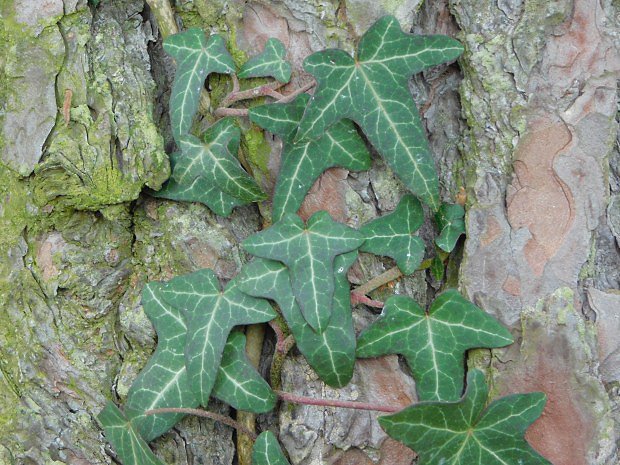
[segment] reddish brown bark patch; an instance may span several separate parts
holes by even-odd
[[[542,127],[536,130],[532,129],[522,138],[517,147],[514,165],[515,176],[509,190],[507,201],[508,220],[513,229],[527,228],[531,236],[522,251],[531,269],[537,276],[541,276],[548,260],[554,256],[562,244],[574,220],[573,205],[573,196],[568,187],[555,172],[553,164],[556,157],[562,153],[571,141],[571,134],[563,123],[551,123],[543,120],[531,125]]]
[[[332,168],[323,173],[310,190],[299,211],[299,215],[306,221],[311,216],[318,211],[323,210],[328,211],[334,220],[342,222],[346,222],[345,190],[347,186],[346,181],[348,174],[347,170],[339,168]]]

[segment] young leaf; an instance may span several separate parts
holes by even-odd
[[[127,420],[122,413],[111,401],[106,406],[99,414],[97,418],[105,432],[106,438],[113,447],[121,461],[125,465],[164,465],[162,461],[155,456],[146,443],[137,432],[132,422]]]
[[[268,430],[259,435],[254,444],[252,455],[252,465],[290,465],[288,461],[285,457],[274,434]]]
[[[196,178],[188,184],[183,185],[170,178],[159,191],[150,191],[150,194],[156,197],[180,201],[199,202],[204,204],[212,210],[216,214],[224,217],[229,216],[235,207],[251,203],[234,197],[224,192],[214,183],[200,176]],[[175,152],[169,156],[172,171],[173,172],[178,160],[182,156],[180,152]]]
[[[222,293],[216,275],[209,268],[183,276],[177,277],[161,285],[161,295],[167,304],[181,309],[188,328],[185,349],[185,361],[190,388],[203,406],[207,405],[217,374],[227,337],[233,327],[237,325],[267,322],[277,316],[267,301],[251,297],[241,293],[235,280],[231,281]]]
[[[265,45],[264,51],[260,54],[252,58],[242,66],[238,74],[238,78],[267,77],[273,77],[283,83],[288,83],[290,79],[292,69],[290,63],[285,60],[286,50],[282,42],[275,38],[269,38]]]
[[[436,222],[441,235],[435,239],[435,243],[444,251],[449,252],[453,250],[460,235],[465,233],[465,229],[464,216],[465,212],[463,206],[456,204],[442,204],[435,216]]]
[[[155,328],[158,338],[157,348],[130,388],[126,402],[126,411],[142,437],[149,442],[166,432],[182,418],[184,414],[163,414],[144,416],[143,413],[152,409],[167,407],[196,408],[199,404],[198,399],[189,387],[185,363],[184,349],[187,327],[179,309],[165,302],[161,293],[162,282],[150,282],[144,287],[142,295],[142,304],[145,312]]]
[[[420,465],[551,465],[551,463],[537,453],[523,438],[525,431],[541,414],[547,401],[544,393],[517,394],[504,397],[493,402],[484,410],[488,395],[488,390],[484,380],[484,374],[479,370],[471,370],[467,377],[467,390],[461,400],[449,403],[425,402],[411,406],[395,414],[379,417],[379,423],[389,436],[403,443],[418,453]]]
[[[290,465],[283,453],[274,434],[269,431],[265,431],[259,435],[254,445],[252,455],[252,465]]]
[[[225,46],[224,40],[218,35],[213,35],[207,40],[203,31],[198,28],[193,28],[170,36],[164,40],[164,50],[176,60],[177,68],[170,98],[170,113],[172,130],[174,138],[178,142],[181,136],[189,132],[195,115],[198,109],[200,93],[206,78],[210,73],[233,73],[235,69],[234,61]]]
[[[229,337],[224,349],[221,362],[212,394],[216,398],[227,403],[237,410],[242,410],[257,413],[262,413],[272,410],[276,402],[276,396],[267,383],[252,366],[246,355],[246,336],[240,332],[232,332]]]
[[[269,228],[246,239],[242,245],[248,252],[256,256],[280,261],[287,265],[291,275],[291,282],[297,302],[305,319],[312,328],[319,332],[324,332],[330,320],[334,288],[334,275],[333,262],[335,256],[357,249],[362,244],[362,237],[358,232],[340,223],[333,221],[327,212],[319,211],[310,218],[306,227],[297,215],[287,214],[278,222]]]
[[[331,319],[325,330],[318,334],[307,324],[297,304],[291,287],[289,273],[285,265],[276,261],[258,258],[244,266],[239,277],[239,286],[242,291],[254,296],[272,299],[277,303],[295,339],[298,348],[311,366],[325,383],[334,387],[342,387],[350,381],[353,373],[355,358],[355,334],[353,326],[350,302],[350,288],[346,273],[357,257],[357,251],[336,256],[334,260],[335,276],[335,288]]]
[[[392,213],[374,220],[364,225],[360,230],[365,240],[360,250],[378,255],[384,255],[395,259],[398,266],[403,274],[412,274],[420,264],[424,256],[424,243],[419,237],[412,235],[423,224],[424,214],[420,202],[411,195],[405,195],[401,199],[397,207]]]
[[[278,221],[284,213],[296,213],[302,203],[305,196],[321,173],[332,167],[340,167],[353,171],[369,170],[371,163],[370,156],[365,144],[351,121],[343,120],[330,127],[324,135],[316,140],[305,139],[298,142],[294,142],[294,135],[302,118],[304,110],[310,97],[306,94],[302,94],[290,103],[262,105],[249,109],[250,120],[265,129],[281,137],[284,142],[281,165],[273,199],[273,220]]]
[[[408,188],[436,210],[439,205],[439,187],[433,161],[420,117],[408,88],[408,81],[410,77],[426,68],[456,59],[463,51],[461,44],[455,40],[445,36],[416,36],[402,32],[397,20],[391,16],[385,16],[377,21],[362,37],[355,59],[342,50],[331,49],[314,53],[305,60],[304,68],[316,78],[318,86],[301,122],[297,139],[320,137],[330,125],[344,118],[352,119],[359,125],[370,141]]]
[[[247,202],[257,201],[266,198],[252,177],[247,174],[240,165],[238,159],[230,152],[231,148],[237,149],[239,145],[240,131],[232,118],[223,118],[208,128],[204,136],[205,144],[194,136],[187,134],[180,137],[182,156],[177,159],[172,176],[177,183],[184,186],[190,185],[197,178],[201,177],[213,184],[227,194]]]
[[[461,296],[456,290],[448,290],[439,295],[434,301],[427,314],[414,300],[404,296],[392,296],[386,301],[381,317],[361,334],[358,340],[357,356],[364,358],[390,354],[400,354],[404,355],[412,371],[416,384],[419,400],[453,401],[460,398],[463,388],[464,352],[472,348],[489,348],[500,347],[513,343],[513,338],[509,331],[492,317]]]

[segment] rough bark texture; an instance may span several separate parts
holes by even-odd
[[[506,350],[471,352],[469,363],[487,369],[496,395],[542,389],[550,398],[544,414],[528,433],[532,444],[556,465],[618,464],[620,359],[620,160],[616,106],[620,40],[618,3],[611,0],[506,0],[308,1],[176,0],[175,12],[182,27],[198,26],[224,35],[237,62],[259,51],[269,36],[282,40],[296,69],[292,86],[308,81],[300,63],[312,51],[335,46],[352,51],[356,40],[376,18],[390,12],[415,33],[443,33],[458,37],[467,47],[460,64],[435,68],[413,79],[410,87],[423,113],[442,182],[444,200],[454,200],[461,187],[467,192],[467,233],[460,271],[447,277],[469,297],[512,329],[518,342]],[[202,206],[155,199],[142,192],[146,187],[157,189],[170,173],[165,152],[172,148],[166,106],[174,65],[164,54],[154,16],[142,0],[7,0],[0,7],[0,151],[0,464],[109,464],[115,461],[94,418],[108,399],[122,403],[129,387],[155,346],[155,335],[139,304],[143,283],[208,267],[228,281],[247,259],[238,242],[260,228],[263,220],[256,206],[239,209],[228,219],[218,218]],[[351,464],[411,465],[415,454],[385,437],[372,414],[325,408],[283,405],[276,414],[259,417],[259,425],[276,430],[294,465]],[[362,174],[332,169],[317,182],[301,211],[304,217],[321,208],[354,227],[394,209],[404,189],[378,156],[371,170]],[[282,369],[283,388],[297,394],[407,404],[415,400],[414,383],[395,356],[359,362],[352,383],[340,392],[327,388],[295,353]],[[235,450],[230,429],[206,420],[187,419],[152,445],[167,464],[233,464]],[[280,143],[248,126],[242,148],[258,180],[271,191],[279,162]],[[422,272],[372,294],[379,300],[394,292],[407,293],[424,305],[438,285]],[[363,253],[348,277],[355,283],[365,282],[394,264]],[[209,82],[214,106],[231,88],[227,79],[214,77]],[[353,309],[358,330],[376,317],[362,305]]]

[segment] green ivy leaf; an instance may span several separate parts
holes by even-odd
[[[224,348],[223,354],[212,395],[222,401],[230,405],[237,410],[249,411],[255,413],[263,413],[273,409],[276,402],[276,396],[267,383],[252,366],[246,355],[246,336],[240,332],[232,332]]]
[[[243,247],[252,255],[279,261],[285,264],[290,272],[293,291],[304,318],[312,328],[319,332],[324,332],[331,318],[334,289],[334,269],[333,264],[335,256],[357,249],[363,241],[360,233],[332,219],[326,211],[319,211],[310,218],[306,227],[296,214],[285,214],[281,220],[269,228],[250,237],[243,242]]]
[[[121,461],[125,465],[164,465],[162,461],[157,458],[150,449],[147,444],[138,433],[132,422],[127,420],[120,410],[110,401],[106,406],[99,414],[97,418],[105,432],[106,438],[113,447]]]
[[[188,384],[184,352],[187,327],[179,309],[165,302],[161,292],[162,283],[150,282],[143,288],[142,299],[143,309],[157,332],[158,343],[155,351],[130,388],[126,402],[126,411],[130,412],[129,417],[138,429],[141,436],[148,442],[165,433],[182,418],[184,414],[163,414],[144,416],[143,413],[152,409],[167,407],[195,408],[200,403]]]
[[[180,309],[167,303],[161,293],[162,282],[150,282],[145,286],[142,296],[142,304],[145,312],[157,331],[158,339],[157,348],[130,388],[126,403],[126,410],[130,419],[144,439],[149,442],[166,432],[186,415],[172,414],[142,415],[148,410],[167,407],[196,408],[200,403],[197,397],[190,388],[185,363],[185,349],[187,326]],[[212,395],[237,409],[259,413],[271,410],[275,404],[275,397],[268,385],[252,367],[245,354],[245,335],[233,331],[226,342],[213,390]]]
[[[269,38],[265,45],[264,51],[260,54],[252,58],[242,66],[238,74],[238,78],[269,77],[273,77],[283,83],[288,83],[290,79],[292,69],[290,63],[285,60],[286,50],[282,42],[275,38]]]
[[[459,42],[446,36],[416,36],[402,32],[397,20],[391,16],[385,16],[377,21],[362,37],[355,59],[342,50],[331,49],[314,53],[305,60],[303,67],[317,79],[318,86],[312,100],[305,113],[299,129],[298,139],[320,137],[330,125],[344,118],[349,118],[359,125],[370,141],[408,188],[436,210],[439,205],[439,187],[433,161],[420,117],[408,88],[408,81],[411,76],[429,67],[454,60],[462,53],[463,48]]]
[[[208,40],[202,30],[198,28],[193,28],[167,37],[164,41],[164,50],[176,60],[177,68],[172,88],[170,100],[170,113],[172,130],[175,140],[179,142],[181,136],[189,133],[200,101],[200,94],[206,77],[211,73],[234,73],[235,69],[234,61],[226,48],[223,38],[218,35],[212,35]]]
[[[242,291],[254,296],[272,299],[277,303],[295,339],[298,348],[311,366],[325,383],[334,387],[342,387],[350,381],[353,373],[355,358],[355,337],[350,304],[350,288],[346,273],[357,257],[357,251],[335,256],[334,262],[335,274],[335,288],[331,319],[325,330],[318,334],[307,324],[296,302],[291,286],[290,275],[285,265],[276,261],[258,258],[243,267],[239,277],[239,286]]]
[[[447,252],[452,252],[460,235],[465,234],[465,229],[464,216],[465,212],[463,206],[456,204],[442,204],[435,216],[435,218],[440,234],[435,240],[438,247]]]
[[[444,276],[445,266],[443,260],[437,255],[431,260],[430,270],[434,279],[439,282],[443,280]]]
[[[419,454],[419,465],[551,465],[551,463],[537,453],[523,438],[525,431],[541,414],[547,401],[544,393],[517,394],[504,397],[493,402],[485,409],[488,393],[483,374],[480,370],[471,370],[467,377],[467,390],[461,400],[449,403],[425,402],[411,406],[395,414],[379,417],[379,423],[389,436],[403,443]]]
[[[303,93],[290,103],[263,105],[252,108],[249,112],[250,120],[265,129],[281,137],[284,142],[281,165],[273,199],[273,221],[278,221],[284,213],[296,213],[302,203],[305,196],[319,176],[326,170],[333,167],[340,167],[353,171],[369,170],[371,162],[367,147],[351,121],[343,120],[333,125],[323,136],[316,140],[305,139],[294,143],[294,135],[302,118],[305,108],[310,97]]]
[[[439,295],[432,303],[427,314],[414,300],[404,296],[392,296],[386,301],[381,317],[361,334],[358,340],[357,356],[364,358],[390,354],[400,354],[404,355],[412,371],[420,400],[430,400],[449,401],[459,399],[463,390],[464,352],[472,348],[490,348],[506,346],[514,342],[511,333],[491,316],[464,298],[455,290],[448,290]]]
[[[424,220],[424,214],[420,202],[411,195],[405,195],[401,199],[397,207],[392,213],[376,219],[364,225],[360,230],[365,239],[365,241],[360,250],[378,255],[388,256],[396,260],[397,265],[404,275],[414,273],[424,257],[424,242],[419,237],[412,235],[422,224]]]
[[[189,386],[198,399],[201,405],[206,406],[216,379],[227,337],[233,327],[237,325],[267,322],[277,316],[267,301],[248,296],[239,291],[236,280],[231,281],[222,293],[217,278],[212,270],[206,269],[183,276],[177,277],[161,285],[161,295],[166,304],[181,309],[188,328],[185,349],[185,361]]]
[[[232,148],[235,154],[239,145],[240,131],[232,118],[223,118],[208,128],[204,135],[205,143],[203,143],[195,136],[187,134],[180,137],[180,144],[183,155],[176,160],[172,177],[179,185],[189,186],[197,178],[202,177],[225,193],[246,202],[258,201],[266,198],[252,177],[247,174],[240,165],[236,157],[231,152]]]
[[[290,465],[284,455],[274,434],[268,430],[259,435],[253,446],[252,459],[252,465]]]
[[[214,183],[201,176],[196,178],[188,184],[180,184],[171,177],[159,191],[150,191],[150,194],[156,197],[180,201],[199,202],[204,204],[216,214],[224,217],[229,216],[235,207],[251,203],[234,197],[225,193]],[[182,156],[180,152],[175,152],[169,156],[172,172],[178,161]]]

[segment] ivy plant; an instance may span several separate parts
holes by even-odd
[[[463,206],[440,203],[439,182],[419,114],[408,88],[408,78],[424,69],[456,59],[462,51],[460,43],[446,36],[416,36],[403,32],[396,19],[387,15],[376,22],[361,39],[355,57],[336,49],[313,53],[303,66],[317,81],[313,96],[306,94],[316,83],[282,94],[276,91],[292,79],[284,45],[274,38],[267,41],[263,51],[236,70],[223,38],[194,28],[166,38],[164,48],[178,64],[170,101],[171,132],[179,150],[171,154],[172,176],[161,190],[150,194],[171,200],[201,202],[219,216],[229,216],[235,208],[260,201],[267,228],[243,240],[243,248],[254,256],[223,289],[214,271],[204,269],[163,282],[149,282],[143,290],[142,305],[157,333],[158,347],[129,390],[123,410],[110,402],[97,417],[123,465],[161,465],[147,443],[165,433],[189,412],[217,419],[255,439],[252,461],[255,465],[288,465],[275,435],[267,430],[258,436],[231,420],[202,410],[213,396],[241,411],[266,412],[275,408],[277,395],[288,401],[312,403],[322,402],[277,391],[277,369],[293,342],[322,380],[335,388],[350,382],[356,359],[397,353],[405,357],[415,380],[420,402],[379,420],[386,433],[418,452],[421,464],[486,465],[515,463],[547,464],[523,439],[524,430],[541,414],[545,399],[542,393],[508,396],[485,407],[488,393],[482,372],[466,369],[464,362],[468,349],[502,347],[514,342],[510,331],[453,289],[442,290],[427,311],[406,295],[390,296],[384,303],[356,297],[356,302],[383,307],[383,313],[356,339],[353,324],[351,287],[346,274],[361,252],[392,258],[398,267],[396,277],[428,268],[437,281],[442,281],[444,267],[465,228]],[[331,166],[362,172],[372,164],[364,136],[411,192],[403,196],[395,210],[354,229],[333,219],[326,211],[318,211],[305,222],[296,214],[313,183]],[[272,199],[268,199],[239,155],[243,128],[248,127],[244,118],[282,139],[282,161]],[[273,326],[278,341],[272,364],[272,387],[262,378],[246,357],[243,326],[267,322]],[[231,75],[232,90],[219,109],[201,108],[205,80],[211,72]],[[435,253],[425,260],[424,240],[417,235],[425,216],[423,202],[431,209],[438,231]],[[392,407],[333,401],[327,405],[395,412]],[[259,77],[277,80],[241,92],[239,80]],[[211,122],[202,135],[193,132],[199,112]],[[230,108],[244,99],[250,108]],[[255,100],[259,96],[276,100],[266,104]]]

